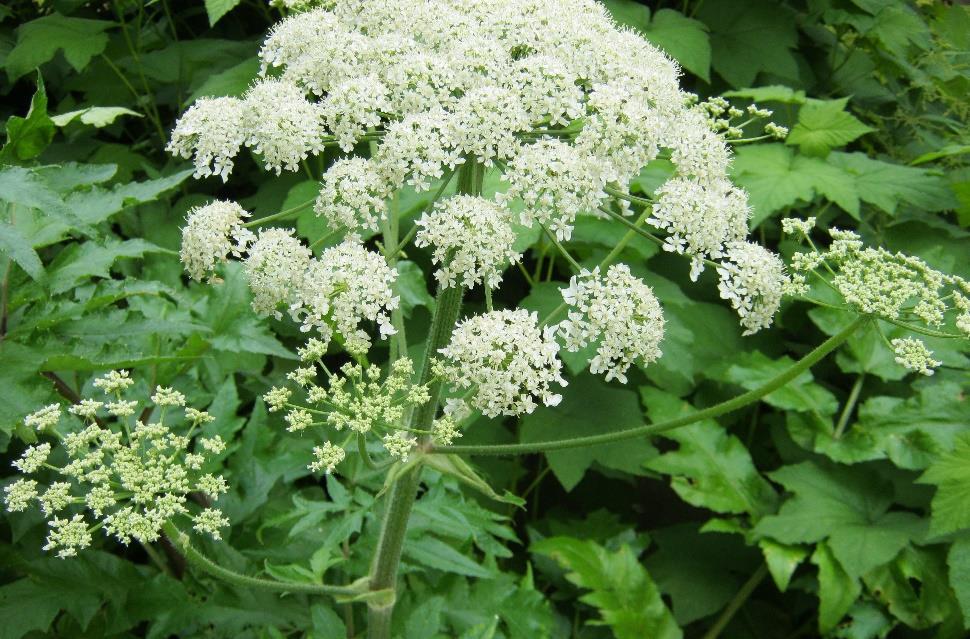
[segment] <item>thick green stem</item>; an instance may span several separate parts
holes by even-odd
[[[323,595],[341,595],[352,596],[362,594],[359,588],[307,583],[285,582],[248,576],[232,571],[217,564],[205,556],[190,544],[188,535],[169,522],[163,525],[163,529],[166,535],[178,548],[183,554],[189,563],[219,579],[235,585],[283,593],[299,593]]]
[[[416,465],[396,480],[389,493],[381,531],[370,574],[370,590],[395,592],[399,564],[410,514],[420,484],[420,465]],[[441,381],[433,381],[432,360],[449,341],[461,308],[463,288],[452,287],[438,290],[435,309],[425,348],[425,357],[418,383],[428,385],[430,400],[415,411],[409,426],[419,430],[429,430],[437,411],[442,388]],[[368,639],[390,639],[394,600],[393,596],[389,603],[379,604],[372,602],[369,607],[368,622]],[[457,189],[458,193],[477,195],[481,193],[485,167],[470,160],[459,169]],[[429,445],[426,437],[421,445]]]
[[[537,453],[609,443],[646,436],[653,435],[737,410],[754,402],[789,383],[842,344],[861,326],[871,319],[869,315],[859,317],[837,334],[829,338],[786,370],[763,385],[733,398],[702,410],[672,419],[643,426],[598,435],[561,440],[505,445],[475,446],[446,446],[436,447],[429,452],[447,454],[492,455],[508,455]]]

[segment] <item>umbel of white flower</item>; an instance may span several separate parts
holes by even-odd
[[[558,331],[565,343],[567,350],[576,351],[592,343],[597,345],[596,353],[590,362],[590,372],[594,374],[605,373],[607,381],[614,379],[627,383],[626,372],[634,362],[644,366],[661,357],[660,343],[664,333],[664,319],[661,307],[651,288],[630,273],[627,265],[614,265],[609,268],[605,276],[601,276],[599,270],[585,271],[571,279],[568,287],[561,292],[568,306],[567,319],[558,325]]]
[[[538,405],[555,406],[561,401],[561,395],[555,392],[555,387],[568,385],[561,375],[562,363],[558,356],[559,347],[555,340],[555,327],[540,328],[537,314],[524,309],[494,311],[471,317],[459,323],[455,328],[448,346],[440,350],[442,357],[435,365],[435,373],[457,389],[472,392],[467,403],[486,416],[517,415],[533,412]]]
[[[754,253],[727,252],[746,240],[749,211],[746,194],[729,183],[731,117],[743,113],[720,99],[701,104],[679,88],[677,64],[635,32],[617,24],[602,4],[593,0],[358,0],[328,2],[291,14],[274,26],[260,50],[261,76],[241,98],[201,98],[178,120],[168,150],[195,163],[197,175],[229,178],[236,154],[247,147],[269,171],[311,170],[307,160],[330,146],[347,153],[325,170],[313,209],[348,240],[314,260],[307,245],[286,229],[266,229],[253,237],[243,209],[220,203],[193,212],[184,231],[182,258],[191,277],[204,278],[231,256],[244,258],[257,312],[279,316],[286,307],[304,330],[316,330],[325,342],[338,335],[358,355],[371,345],[367,332],[375,321],[382,337],[393,332],[388,315],[396,306],[394,270],[355,239],[383,230],[382,252],[392,263],[403,247],[384,246],[389,237],[397,240],[402,187],[423,191],[440,184],[434,205],[415,221],[415,245],[430,249],[440,287],[497,287],[505,268],[517,261],[515,219],[525,226],[541,225],[560,241],[569,241],[578,216],[604,216],[607,205],[628,214],[631,183],[647,163],[662,156],[671,160],[673,175],[655,191],[643,220],[667,235],[663,248],[690,257],[692,279],[712,260],[723,262],[722,291],[738,310],[748,333],[768,324],[777,305],[772,287],[777,281],[773,260],[738,262]],[[565,325],[595,340],[600,351],[591,369],[622,380],[631,362],[647,363],[656,358],[662,322],[637,319],[619,327]],[[451,194],[446,188],[458,168],[469,161],[484,165],[499,193],[487,198]],[[617,276],[610,286],[612,299],[623,298],[620,281],[632,287],[625,296],[646,303],[638,282]],[[632,328],[637,324],[651,339],[641,344],[618,342],[645,336]]]
[[[201,99],[186,112],[174,129],[169,150],[194,159],[199,176],[216,174],[226,179],[242,146],[251,148],[269,170],[296,170],[302,160],[333,144],[349,152],[364,138],[378,146],[369,159],[356,158],[334,163],[324,178],[317,210],[331,221],[355,229],[375,229],[386,212],[380,201],[406,183],[423,189],[467,157],[508,168],[508,196],[526,203],[523,219],[549,225],[562,240],[568,238],[576,214],[596,211],[607,182],[623,187],[665,149],[676,167],[675,182],[663,192],[680,196],[676,211],[664,204],[655,220],[676,237],[670,247],[710,258],[725,242],[738,240],[738,218],[748,215],[743,193],[724,185],[730,154],[709,113],[678,88],[678,66],[636,33],[617,26],[604,7],[593,0],[499,0],[483,3],[454,0],[361,0],[335,3],[290,16],[275,26],[260,51],[264,76],[241,98]]]
[[[23,511],[36,504],[48,521],[49,532],[44,550],[56,550],[60,558],[72,556],[92,543],[92,533],[99,528],[127,545],[133,539],[147,544],[158,539],[163,524],[183,516],[192,521],[194,529],[220,539],[220,530],[230,523],[219,510],[209,507],[197,508],[188,504],[188,493],[196,491],[215,501],[229,489],[223,477],[202,470],[214,455],[220,454],[226,447],[220,436],[191,438],[191,433],[199,426],[214,420],[208,413],[185,406],[185,395],[170,388],[158,387],[147,402],[123,399],[123,394],[134,382],[125,371],[111,371],[93,384],[105,394],[105,399],[85,399],[67,409],[76,419],[62,431],[57,428],[63,417],[59,405],[48,406],[27,417],[24,423],[60,440],[55,446],[46,442],[29,447],[13,465],[25,476],[4,488],[6,509],[11,512]],[[149,408],[150,419],[143,421],[130,418],[138,407]],[[63,449],[67,462],[60,466],[55,464],[54,446]],[[166,419],[174,410],[177,420]]]
[[[480,283],[490,289],[498,286],[502,278],[502,272],[507,264],[517,262],[521,256],[512,248],[516,237],[512,227],[511,212],[493,201],[480,197],[465,195],[457,195],[438,204],[435,209],[415,222],[419,228],[414,244],[419,247],[433,246],[433,261],[440,265],[435,275],[442,288],[455,286],[471,288]]]

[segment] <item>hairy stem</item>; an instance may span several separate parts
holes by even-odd
[[[598,435],[559,440],[517,444],[478,446],[443,446],[434,448],[429,452],[447,454],[490,455],[510,455],[535,453],[604,444],[657,434],[737,410],[754,402],[787,384],[833,351],[844,342],[861,326],[871,320],[869,315],[858,317],[843,330],[829,338],[797,362],[762,386],[710,407],[680,417],[638,427]]]
[[[400,560],[411,510],[416,497],[420,481],[420,465],[416,465],[396,480],[389,493],[380,535],[370,574],[370,590],[395,592]],[[463,288],[458,287],[438,289],[435,310],[427,340],[419,383],[428,385],[430,400],[416,410],[409,425],[417,430],[429,430],[437,412],[442,386],[441,381],[433,381],[431,364],[439,349],[448,344],[461,308]],[[368,639],[390,639],[394,597],[387,604],[370,603],[368,616]],[[469,159],[458,171],[457,193],[477,195],[481,193],[485,167]],[[430,445],[426,437],[421,441],[424,446]]]
[[[169,521],[163,527],[165,534],[183,554],[189,563],[219,579],[235,585],[277,592],[281,592],[330,595],[344,595],[351,596],[360,594],[360,590],[356,588],[321,584],[287,582],[248,576],[228,569],[215,563],[191,545],[189,541],[189,536]]]

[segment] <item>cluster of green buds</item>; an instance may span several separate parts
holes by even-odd
[[[792,294],[807,294],[813,282],[818,282],[837,293],[851,309],[863,314],[872,315],[902,328],[931,337],[970,338],[970,282],[960,277],[943,273],[916,257],[880,248],[866,247],[856,232],[829,228],[830,244],[822,250],[812,241],[811,232],[816,222],[815,218],[782,220],[783,230],[805,243],[810,250],[794,253],[791,262]],[[892,350],[897,363],[913,371],[929,376],[942,362],[932,358],[932,353],[921,339],[911,337],[890,339],[883,337]],[[956,333],[940,330],[950,322],[957,329]]]
[[[346,363],[334,372],[323,361],[327,344],[312,337],[299,352],[303,365],[290,372],[287,377],[297,389],[287,386],[274,387],[262,397],[272,412],[283,412],[288,431],[301,433],[314,428],[322,428],[345,436],[338,444],[328,439],[313,449],[314,461],[307,466],[311,471],[331,473],[346,456],[346,447],[356,442],[358,449],[366,456],[366,441],[371,434],[376,435],[392,458],[406,461],[422,435],[427,435],[438,443],[449,443],[460,434],[453,419],[446,415],[434,423],[431,430],[426,431],[408,428],[411,413],[416,408],[427,403],[430,398],[428,386],[414,382],[415,372],[412,360],[405,357],[394,360],[385,370],[376,365],[352,361]],[[323,385],[316,383],[322,378]]]
[[[92,544],[92,535],[99,529],[126,545],[133,539],[146,544],[158,539],[163,525],[182,515],[191,518],[195,530],[220,540],[220,530],[229,523],[219,510],[207,505],[229,489],[223,477],[207,471],[211,456],[220,454],[226,447],[221,437],[192,437],[200,426],[214,420],[208,413],[185,406],[185,395],[171,388],[157,387],[146,405],[136,399],[126,399],[126,392],[135,382],[126,371],[112,371],[93,382],[105,397],[83,399],[68,408],[65,416],[59,403],[47,406],[25,418],[25,425],[52,440],[32,445],[13,464],[24,476],[4,488],[6,509],[16,513],[37,505],[48,521],[49,531],[44,550],[55,551],[63,559]],[[206,505],[197,507],[189,505],[190,494]],[[143,418],[134,417],[141,407]]]
[[[767,120],[773,116],[773,110],[762,108],[753,103],[742,109],[732,105],[724,98],[720,96],[715,96],[697,105],[705,111],[715,131],[723,133],[728,140],[740,140],[744,134],[744,127],[760,120]],[[785,139],[789,132],[787,128],[769,120],[763,124],[763,130],[764,136],[779,140]],[[739,121],[743,117],[747,119]]]

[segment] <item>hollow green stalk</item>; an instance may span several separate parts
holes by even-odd
[[[397,574],[411,510],[416,497],[420,481],[420,465],[415,465],[396,480],[389,493],[380,535],[372,565],[369,582],[371,591],[396,591]],[[457,286],[438,290],[434,315],[426,343],[425,356],[418,384],[428,385],[430,400],[415,411],[409,426],[419,430],[429,430],[437,412],[442,388],[441,382],[433,379],[431,364],[439,349],[447,345],[460,312],[463,289]],[[368,639],[390,639],[394,597],[390,597],[389,602],[369,602],[368,623]],[[485,167],[469,159],[458,171],[457,193],[476,195],[481,193]],[[422,446],[430,446],[428,438],[422,438]]]

